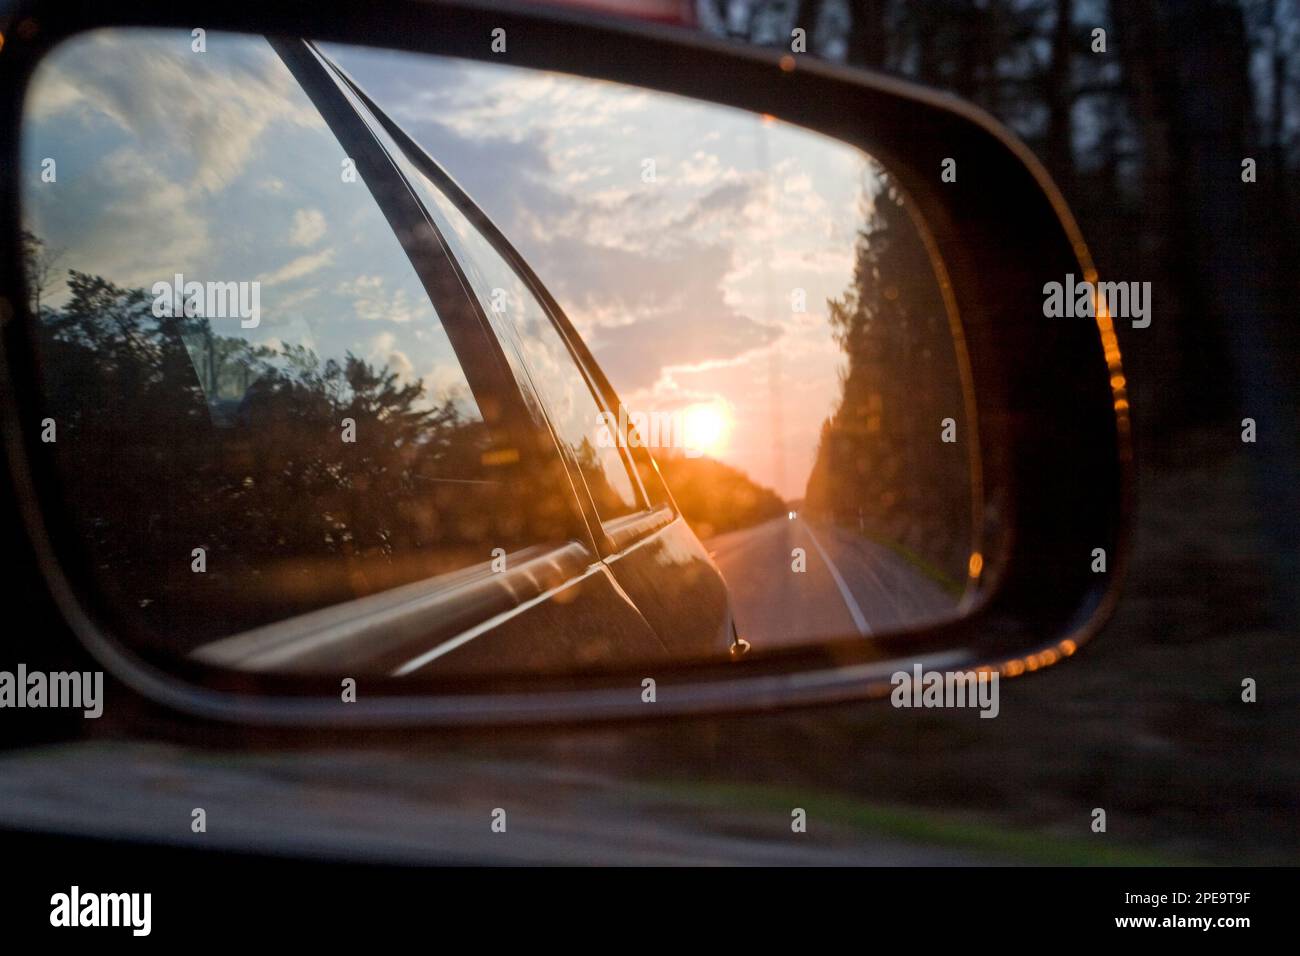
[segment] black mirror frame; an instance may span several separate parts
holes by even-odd
[[[926,668],[994,670],[1009,678],[1067,658],[1096,634],[1115,607],[1127,557],[1127,524],[1132,502],[1132,457],[1126,389],[1112,320],[1044,318],[1043,285],[1070,274],[1097,281],[1086,246],[1060,193],[1032,154],[995,120],[959,100],[897,79],[774,51],[727,44],[687,31],[565,9],[447,0],[374,0],[365,4],[263,2],[247,8],[215,0],[139,0],[128,9],[84,0],[65,3],[20,2],[0,23],[0,405],[6,461],[5,527],[24,527],[34,562],[67,630],[116,678],[155,703],[206,719],[276,726],[380,727],[602,720],[672,714],[746,711],[886,696],[891,674],[919,662]],[[751,654],[740,662],[654,668],[653,676],[630,671],[467,682],[364,688],[356,703],[341,704],[336,687],[258,677],[236,685],[202,684],[162,671],[106,635],[85,608],[56,557],[62,518],[40,495],[47,482],[33,412],[36,393],[20,246],[20,121],[27,84],[40,58],[62,39],[89,29],[117,26],[193,28],[291,36],[494,61],[627,83],[768,114],[858,146],[881,161],[909,195],[928,227],[961,317],[978,406],[984,497],[1001,511],[1003,548],[982,556],[985,600],[962,620],[864,642],[857,638]],[[652,707],[640,699],[642,677],[655,677],[658,697]],[[1105,548],[1110,568],[1101,575],[1090,570],[1093,548]],[[491,34],[505,28],[508,53],[490,53]],[[942,162],[957,159],[957,182],[941,182]]]

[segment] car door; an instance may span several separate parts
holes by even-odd
[[[725,584],[705,549],[679,513],[648,451],[637,439],[627,440],[601,423],[619,421],[620,402],[611,386],[556,302],[506,238],[456,182],[335,63],[330,66],[369,118],[373,128],[421,199],[462,272],[482,312],[502,342],[520,384],[543,408],[605,565],[671,653],[678,656],[713,656],[732,647],[734,629]]]

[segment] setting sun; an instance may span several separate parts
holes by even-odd
[[[685,441],[687,448],[707,455],[716,456],[725,446],[732,424],[730,410],[722,402],[710,402],[690,406],[684,410],[684,423]]]

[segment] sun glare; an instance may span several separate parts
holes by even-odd
[[[725,446],[732,422],[729,409],[719,401],[689,406],[684,413],[684,425],[686,444],[688,448],[710,456],[716,456]]]

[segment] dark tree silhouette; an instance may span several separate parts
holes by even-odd
[[[762,523],[786,512],[786,504],[776,492],[758,484],[738,469],[707,457],[692,458],[677,450],[669,450],[655,454],[661,473],[684,517],[701,539]]]
[[[48,413],[58,424],[57,458],[63,499],[79,535],[84,558],[114,611],[141,625],[140,639],[164,645],[172,653],[211,638],[489,559],[493,547],[513,547],[541,531],[528,523],[543,489],[520,490],[514,473],[484,465],[493,443],[483,422],[466,417],[454,401],[428,402],[422,382],[403,383],[392,369],[375,367],[351,354],[324,361],[304,346],[254,347],[241,338],[216,335],[206,317],[153,316],[152,299],[143,289],[124,289],[101,277],[70,271],[66,303],[41,313],[38,362]],[[206,572],[192,572],[192,551],[204,549]],[[343,440],[348,419],[356,440]]]
[[[805,512],[873,537],[902,551],[955,584],[964,580],[972,542],[971,514],[972,492],[965,399],[953,336],[929,255],[895,188],[886,184],[859,236],[853,283],[839,299],[829,301],[831,325],[845,357],[838,408],[824,423],[805,497]],[[943,443],[941,422],[952,418],[957,442]]]

